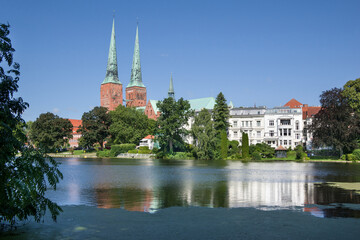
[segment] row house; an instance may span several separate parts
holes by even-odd
[[[273,147],[282,146],[286,148],[293,148],[303,143],[303,132],[304,124],[302,120],[302,109],[300,108],[280,107],[269,109],[265,107],[255,107],[253,108],[234,108],[230,109],[230,117],[229,121],[230,125],[229,130],[229,140],[235,140],[241,143],[242,139],[242,133],[247,133],[249,137],[249,144],[265,143]]]

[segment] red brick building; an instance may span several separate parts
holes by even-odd
[[[71,148],[75,148],[79,146],[79,140],[81,136],[81,133],[77,133],[77,131],[81,125],[82,124],[82,120],[72,119],[68,119],[71,123],[73,125],[72,134],[73,138],[68,140]]]

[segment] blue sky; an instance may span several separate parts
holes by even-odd
[[[100,85],[105,75],[113,14],[115,10],[115,23],[119,78],[125,87],[129,83],[136,28],[136,19],[139,18],[139,37],[143,82],[147,88],[148,99],[160,100],[166,97],[171,71],[173,75],[176,98],[182,97],[186,99],[216,96],[220,91],[237,106],[265,105],[271,107],[283,105],[292,98],[311,105],[319,105],[319,95],[325,90],[343,86],[347,81],[360,77],[360,0],[292,1],[288,0],[278,1],[231,1],[227,0],[215,1],[172,1],[168,0],[136,1],[34,1],[0,0],[0,23],[10,22],[11,28],[11,39],[16,50],[15,59],[21,66],[20,92],[16,95],[23,97],[30,105],[23,115],[25,120],[34,120],[43,112],[53,112],[62,117],[80,119],[83,113],[100,104]]]

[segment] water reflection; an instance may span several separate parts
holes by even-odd
[[[360,195],[352,191],[334,187],[320,182],[347,180],[357,180],[360,172],[359,165],[300,163],[257,163],[221,162],[179,161],[143,160],[95,159],[86,159],[68,160],[64,159],[61,168],[64,178],[56,192],[49,192],[49,196],[61,205],[89,205],[104,208],[123,208],[130,211],[138,211],[153,212],[159,209],[175,206],[191,206],[235,208],[240,207],[253,207],[261,209],[293,209],[300,207],[316,216],[327,217],[333,216],[352,217],[359,217],[359,211],[341,206],[329,208],[307,207],[311,204],[328,205],[334,203],[345,203],[360,204]]]

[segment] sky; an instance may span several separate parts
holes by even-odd
[[[16,51],[13,59],[21,64],[21,74],[18,95],[31,105],[23,114],[23,119],[34,121],[41,113],[52,112],[63,118],[81,119],[82,114],[100,105],[100,85],[105,77],[113,16],[115,16],[116,41],[119,77],[124,89],[130,80],[131,69],[137,20],[139,24],[140,53],[143,82],[147,89],[147,99],[161,100],[167,96],[170,76],[172,72],[176,98],[192,99],[206,97],[216,97],[220,91],[237,107],[265,106],[269,108],[283,105],[292,98],[311,106],[319,106],[319,97],[323,91],[336,87],[342,87],[346,82],[360,77],[360,0],[353,0],[275,0],[235,0],[202,1],[190,0],[173,1],[169,0],[133,1],[80,1],[40,1],[0,0],[0,23],[10,23],[10,37]]]

